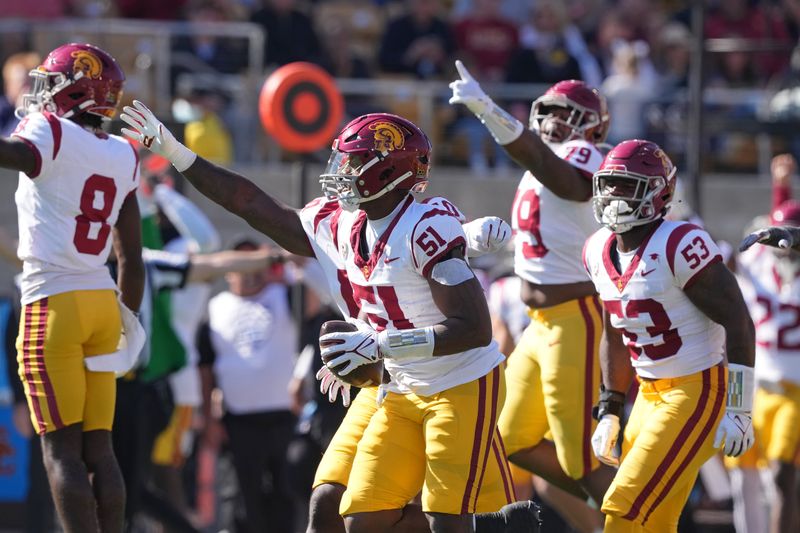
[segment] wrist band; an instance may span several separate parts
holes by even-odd
[[[432,357],[435,342],[433,326],[426,327],[404,330],[384,330],[378,334],[378,341],[381,354],[386,358],[395,359],[400,359],[412,357]]]
[[[754,368],[738,364],[728,364],[728,383],[726,401],[726,408],[731,411],[742,412],[751,412],[753,403],[755,382],[754,373]]]
[[[509,144],[519,138],[525,129],[522,123],[493,102],[490,102],[488,110],[482,114],[478,116],[485,126],[490,132],[498,144],[502,146]]]
[[[175,147],[171,151],[169,159],[178,172],[183,172],[191,166],[197,158],[197,154],[192,151],[180,142],[175,141]]]
[[[592,408],[592,415],[594,419],[599,421],[606,414],[614,415],[621,419],[624,408],[626,395],[617,391],[608,390],[601,384],[598,404]]]

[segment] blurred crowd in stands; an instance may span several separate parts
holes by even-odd
[[[686,101],[692,46],[690,1],[684,0],[35,0],[0,2],[0,22],[22,17],[28,22],[0,28],[0,58],[4,88],[0,101],[0,133],[8,133],[15,123],[13,111],[25,89],[26,74],[40,59],[39,53],[56,45],[36,37],[35,24],[67,18],[88,22],[63,39],[93,38],[101,26],[91,24],[106,18],[189,23],[190,34],[176,34],[170,41],[170,91],[172,118],[187,125],[184,134],[188,145],[200,154],[221,163],[263,161],[265,150],[253,150],[253,139],[261,135],[251,100],[234,105],[237,76],[242,76],[251,60],[247,39],[210,36],[203,28],[212,23],[250,22],[265,31],[262,75],[292,61],[316,62],[336,77],[359,80],[425,80],[443,84],[429,133],[435,140],[437,162],[468,164],[477,175],[484,176],[491,165],[503,173],[511,164],[471,115],[447,105],[445,83],[455,78],[453,59],[460,58],[491,93],[492,84],[541,84],[543,88],[562,79],[577,78],[599,88],[608,99],[613,122],[608,140],[611,144],[626,138],[646,137],[662,144],[680,165],[686,147]],[[761,93],[721,101],[707,110],[722,115],[721,123],[712,123],[709,144],[709,164],[719,171],[753,171],[757,157],[754,136],[735,131],[739,120],[796,118],[800,113],[800,51],[792,59],[792,49],[800,37],[800,2],[793,0],[706,0],[704,36],[709,39],[737,39],[757,51],[738,50],[706,54],[705,85],[710,88],[768,91],[776,96],[766,105]],[[104,43],[122,63],[129,78],[125,100],[139,97],[151,102],[153,79],[136,80],[139,72],[153,66],[155,51],[145,43],[103,36]],[[389,110],[418,121],[422,112],[408,87],[399,84],[394,94],[347,97],[347,118],[367,112]],[[525,122],[533,94],[515,101],[498,100]],[[776,152],[800,143],[789,138]]]
[[[221,80],[244,73],[249,63],[247,40],[203,34],[203,24],[218,22],[252,22],[266,32],[263,73],[292,61],[309,61],[321,65],[337,78],[357,79],[450,81],[454,76],[453,59],[460,58],[487,88],[496,83],[550,84],[563,79],[578,78],[600,88],[608,98],[613,123],[608,142],[646,136],[663,144],[678,161],[685,142],[685,101],[681,96],[688,83],[692,41],[689,2],[670,0],[242,0],[33,0],[0,4],[0,20],[19,16],[35,21],[64,17],[97,19],[107,17],[163,21],[188,21],[198,32],[171,39],[171,69],[172,111],[176,121],[196,124],[185,132],[188,142],[197,152],[222,162],[253,160],[252,139],[259,129],[252,113],[230,104],[236,95]],[[706,87],[736,89],[775,89],[794,86],[800,77],[792,67],[791,52],[800,35],[800,2],[793,0],[707,0],[704,37],[744,39],[757,50],[707,54],[704,70]],[[444,94],[437,102],[432,135],[438,143],[437,161],[468,165],[480,176],[492,167],[503,173],[510,166],[508,159],[496,152],[484,129],[461,111],[447,106]],[[38,47],[31,33],[0,33],[0,60],[12,59],[3,72],[7,102],[0,102],[0,128],[13,107],[21,74],[37,61],[31,54],[15,55]],[[347,99],[348,116],[386,108],[415,120],[422,113],[407,88],[385,97],[354,96]],[[752,170],[755,146],[740,135],[728,134],[712,140],[712,151],[721,153],[716,163],[720,170]],[[737,119],[756,117],[757,103],[740,98],[713,107]],[[503,103],[520,119],[527,120],[530,102],[537,94]],[[798,107],[791,93],[777,103],[772,115],[784,116]],[[143,63],[142,50],[128,61],[128,51],[118,50],[107,46],[123,62]],[[146,87],[128,83],[128,98],[147,93]],[[193,84],[181,84],[181,74],[195,74]],[[207,75],[198,83],[197,73]]]

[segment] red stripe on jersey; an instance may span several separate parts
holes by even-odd
[[[332,213],[337,209],[341,209],[337,200],[326,202],[315,215],[313,222],[313,230],[315,235],[319,224],[319,223]]]
[[[340,293],[348,309],[349,316],[353,318],[358,317],[360,309],[359,305],[357,304],[353,294],[353,289],[349,280],[346,270],[340,268],[337,272],[337,279],[340,285]]]
[[[709,267],[714,264],[722,261],[722,255],[717,255],[696,272],[692,274],[692,276],[684,285],[683,289],[684,291],[690,288],[697,280],[700,274],[706,270]]]
[[[493,441],[493,435],[496,428],[497,412],[497,408],[499,392],[499,385],[500,377],[498,364],[492,371],[492,404],[490,414],[490,421],[487,425],[486,440],[486,448],[484,455],[481,472],[477,487],[473,501],[472,508],[474,512],[482,485]]]
[[[34,380],[31,364],[33,355],[30,349],[30,341],[32,325],[33,307],[36,303],[25,305],[24,328],[22,350],[22,360],[23,370],[28,386],[28,392],[31,405],[33,409],[37,424],[37,432],[43,435],[46,425],[38,398],[36,384]]]
[[[647,484],[637,497],[628,513],[623,518],[627,520],[634,520],[639,514],[642,506],[645,501],[653,492],[659,482],[661,482],[669,468],[675,460],[679,452],[684,446],[686,441],[699,421],[703,414],[708,400],[710,384],[710,369],[706,369],[702,374],[703,384],[702,392],[693,412],[684,425],[679,434]]]
[[[591,444],[591,433],[592,420],[591,416],[593,404],[593,396],[594,384],[593,380],[594,370],[595,329],[593,319],[586,302],[587,299],[583,298],[578,300],[579,307],[585,324],[586,332],[585,357],[584,395],[582,445],[581,443],[582,451],[583,473],[581,477],[584,477],[590,473],[592,469],[592,464],[591,459],[592,455]]]
[[[608,275],[621,294],[635,272],[642,256],[650,240],[663,221],[659,220],[652,229],[639,246],[632,260],[624,274],[619,273],[611,257],[612,244],[616,244],[616,234],[611,234],[606,242],[604,246],[602,257],[604,266]]]
[[[686,234],[693,230],[701,230],[698,226],[689,223],[685,223],[675,228],[669,236],[666,245],[666,249],[668,264],[674,276],[675,273],[674,269],[675,255],[677,247],[680,242]]]
[[[330,227],[332,235],[332,239],[335,249],[338,250],[338,242],[339,220],[343,210],[338,208],[332,215],[330,223]]]
[[[414,242],[418,225],[425,220],[431,218],[435,216],[450,216],[458,220],[458,217],[449,211],[436,208],[429,211],[423,214],[420,218],[415,224],[413,228],[411,233],[411,237],[412,243]],[[419,264],[416,258],[414,251],[413,244],[412,246],[412,259],[416,268],[419,268]]]
[[[38,318],[36,353],[36,358],[40,376],[43,384],[46,398],[51,418],[56,429],[60,429],[65,426],[60,417],[56,397],[52,383],[47,372],[46,364],[44,354],[44,346],[47,333],[48,299],[46,297],[39,301]]]
[[[718,386],[713,408],[707,421],[700,434],[683,460],[666,484],[645,515],[642,525],[646,523],[650,515],[663,500],[672,488],[680,476],[695,456],[713,428],[723,406],[723,399],[725,396],[726,390],[724,378],[724,370],[722,365],[717,365],[716,368]],[[715,369],[707,369],[703,374],[703,383],[704,389],[710,388],[710,374]]]
[[[466,249],[466,243],[465,239],[461,237],[458,237],[452,241],[443,249],[439,253],[429,260],[423,269],[422,275],[426,278],[429,278],[433,267],[438,263],[440,259],[447,255],[451,251],[459,246],[464,246]]]
[[[53,149],[52,158],[54,161],[60,151],[62,136],[62,127],[58,118],[50,112],[44,112],[43,114],[47,120],[51,128],[53,139]]]
[[[396,292],[392,286],[377,286],[376,289],[378,297],[386,310],[388,316],[395,328],[400,330],[411,329],[415,327],[411,321],[406,317],[399,305],[399,300]]]
[[[477,468],[478,464],[481,440],[483,433],[483,425],[485,412],[486,392],[486,376],[482,376],[478,381],[479,390],[478,399],[478,410],[470,464],[470,469],[462,500],[462,504],[461,513],[464,514],[468,513],[470,497],[477,473]]]
[[[393,231],[396,226],[407,210],[414,202],[414,198],[409,194],[405,199],[400,210],[383,233],[377,240],[367,259],[361,256],[360,250],[361,230],[367,220],[365,211],[361,211],[357,219],[351,228],[351,243],[355,264],[364,274],[365,279],[369,279]]]
[[[18,136],[14,136],[28,146],[33,152],[35,163],[33,172],[26,175],[32,179],[38,177],[41,171],[42,165],[42,158],[39,150],[37,146],[29,140]]]
[[[135,160],[134,161],[134,165],[132,177],[132,181],[136,181],[136,178],[139,165],[139,156],[138,152],[136,148],[133,144],[129,143],[128,143],[132,150],[134,155]]]

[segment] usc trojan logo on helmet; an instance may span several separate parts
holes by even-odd
[[[76,50],[70,54],[73,59],[74,57],[73,69],[73,73],[83,72],[83,75],[91,79],[99,79],[103,71],[102,63],[96,55],[86,50]]]
[[[405,138],[403,132],[397,125],[387,122],[377,122],[369,126],[370,130],[375,131],[374,140],[375,138],[375,150],[382,152],[387,152],[402,149],[405,142]]]
[[[660,159],[664,170],[664,176],[669,177],[672,171],[673,166],[670,160],[666,154],[663,150],[659,148],[654,152],[654,156]]]

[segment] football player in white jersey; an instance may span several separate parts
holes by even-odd
[[[689,223],[664,220],[675,188],[675,168],[667,156],[654,142],[630,139],[612,148],[595,176],[593,199],[597,220],[605,226],[586,241],[583,260],[604,305],[604,328],[599,352],[604,385],[595,415],[599,421],[591,442],[597,458],[619,468],[602,504],[606,532],[655,531],[677,531],[678,519],[702,464],[722,446],[726,455],[739,456],[754,443],[751,417],[754,383],[754,328],[735,278],[722,261],[718,248],[705,231]],[[615,451],[626,393],[635,374],[639,384],[639,392],[625,430],[621,457]]]
[[[352,120],[334,141],[331,159],[320,181],[329,200],[317,199],[300,212],[278,202],[245,178],[205,161],[179,143],[143,104],[126,107],[121,119],[132,127],[122,131],[168,159],[200,191],[296,255],[317,257],[324,269],[329,282],[346,301],[349,317],[362,313],[369,319],[357,331],[333,333],[326,340],[339,343],[334,350],[342,353],[327,363],[343,375],[362,365],[382,360],[391,377],[381,408],[372,417],[360,441],[341,507],[349,531],[388,531],[403,521],[403,506],[422,489],[422,506],[433,531],[471,531],[478,493],[490,489],[483,478],[490,455],[500,453],[493,445],[497,418],[504,396],[503,357],[491,339],[491,324],[483,290],[464,260],[466,237],[453,212],[416,202],[409,192],[423,190],[427,182],[430,144],[424,133],[407,120],[388,114],[365,115]]]
[[[735,515],[737,531],[758,530],[778,532],[796,531],[796,453],[800,444],[800,366],[796,365],[800,351],[800,334],[797,327],[800,314],[800,252],[790,249],[773,249],[754,247],[743,251],[738,258],[737,271],[744,296],[751,310],[756,326],[756,346],[757,362],[755,369],[757,386],[753,417],[757,445],[743,456],[729,462],[736,488]],[[800,227],[800,202],[786,200],[773,208],[771,215],[772,222]],[[774,171],[781,166],[773,160],[773,200],[790,197],[791,184],[780,185]],[[767,466],[773,481],[767,485],[778,490],[763,490],[759,470]],[[777,496],[770,499],[771,525],[767,526],[768,519],[762,501],[763,492]],[[792,158],[790,168],[796,169]]]
[[[32,73],[33,89],[18,112],[22,120],[10,138],[0,139],[0,166],[20,171],[16,200],[20,233],[18,255],[23,262],[21,285],[23,311],[17,343],[19,368],[36,431],[41,435],[44,460],[54,500],[65,532],[122,531],[125,499],[123,482],[110,444],[116,388],[114,372],[90,372],[84,364],[93,356],[116,353],[122,330],[121,314],[139,309],[144,283],[139,212],[135,193],[139,178],[137,153],[125,139],[104,133],[102,124],[114,116],[125,77],[117,63],[107,52],[88,44],[67,44],[54,49]],[[118,286],[105,265],[113,241],[119,267]],[[125,307],[118,303],[117,290]]]
[[[515,272],[522,280],[521,298],[528,307],[532,321],[508,361],[507,371],[508,395],[498,424],[511,462],[578,496],[590,495],[599,504],[613,477],[613,470],[599,463],[591,454],[590,437],[595,425],[590,412],[599,391],[600,377],[597,352],[602,324],[600,307],[594,287],[581,265],[582,242],[597,229],[591,206],[591,176],[604,158],[597,145],[605,140],[609,123],[605,100],[599,92],[580,81],[568,80],[555,84],[532,104],[529,128],[497,106],[480,87],[459,60],[455,63],[462,78],[450,84],[454,94],[449,102],[463,104],[476,114],[498,142],[526,171],[518,187],[512,213],[512,226],[515,231]],[[544,439],[549,430],[553,441]]]

